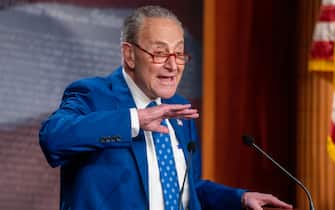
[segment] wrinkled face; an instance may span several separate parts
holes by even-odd
[[[123,44],[123,48],[124,60],[129,68],[126,71],[143,92],[151,99],[154,99],[158,97],[165,98],[169,98],[173,96],[181,79],[184,68],[184,65],[180,65],[176,64],[176,59],[174,56],[170,56],[166,63],[158,64],[153,62],[152,57],[140,49],[131,44],[127,45]],[[141,47],[152,54],[171,53],[184,53],[184,38],[183,29],[174,20],[166,18],[145,18],[139,30],[137,44]]]

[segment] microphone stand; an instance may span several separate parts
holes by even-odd
[[[190,141],[187,146],[188,154],[186,165],[186,168],[183,180],[182,186],[179,193],[178,204],[178,210],[181,210],[182,208],[182,197],[186,180],[188,172],[191,167],[191,162],[192,164],[191,158],[196,146],[194,141]]]
[[[307,196],[308,197],[310,210],[315,210],[314,203],[313,205],[312,197],[310,193],[307,188],[303,185],[303,183],[296,178],[284,168],[276,161],[269,155],[267,153],[254,143],[254,141],[253,137],[249,136],[242,136],[243,142],[247,145],[252,147],[262,154],[263,155],[273,163],[281,170],[290,178],[303,189]]]

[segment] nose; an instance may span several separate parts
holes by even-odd
[[[165,64],[167,68],[171,71],[176,71],[178,68],[178,66],[176,62],[176,56],[175,54],[171,54],[168,58],[167,62]]]

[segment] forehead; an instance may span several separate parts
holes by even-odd
[[[138,34],[138,39],[139,43],[148,45],[151,44],[165,44],[172,47],[179,45],[184,43],[184,32],[180,24],[179,24],[174,20],[170,18],[164,18],[158,17],[160,18],[144,18],[144,19],[139,29]]]

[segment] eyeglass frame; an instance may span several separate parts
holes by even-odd
[[[132,45],[133,45],[142,51],[151,56],[152,60],[153,63],[158,64],[163,64],[167,63],[170,57],[173,56],[175,57],[176,64],[179,65],[184,65],[188,63],[191,59],[191,57],[190,55],[186,53],[182,53],[182,56],[186,56],[187,60],[188,61],[184,61],[184,63],[178,63],[177,59],[178,55],[177,53],[167,53],[163,55],[160,55],[154,54],[148,51],[143,48],[138,44],[134,42],[128,42]],[[155,57],[157,60],[157,57],[166,57],[165,61],[163,62],[155,62]]]

